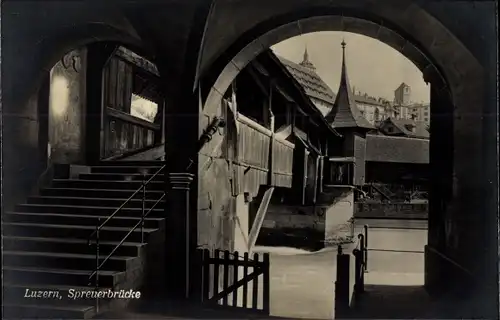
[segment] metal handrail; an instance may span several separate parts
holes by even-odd
[[[100,270],[102,267],[111,257],[132,233],[134,231],[140,226],[138,225],[142,225],[144,220],[160,201],[164,199],[166,195],[166,193],[164,193],[155,203],[148,211],[148,212],[144,214],[143,218],[135,225],[115,247],[108,255],[98,266],[92,273],[89,277],[89,281],[94,276],[97,274],[98,270]]]
[[[88,238],[88,242],[90,245],[91,238],[99,232],[106,224],[109,221],[124,208],[124,206],[138,194],[144,188],[151,182],[151,180],[155,178],[160,172],[166,168],[166,164],[165,164],[149,179],[146,181],[142,183],[141,187],[140,187],[118,208],[100,225],[96,228]]]
[[[145,214],[145,198],[146,186],[162,171],[166,168],[166,164],[165,164],[145,182],[144,178],[142,185],[118,208],[101,224],[100,223],[88,238],[88,245],[91,245],[92,237],[96,236],[96,269],[89,275],[89,286],[90,284],[90,280],[95,276],[96,278],[95,285],[97,291],[99,287],[99,271],[103,266],[133,232],[141,225],[141,242],[144,243],[144,219],[166,195],[166,191],[162,195]],[[142,208],[142,215],[141,219],[125,236],[115,247],[101,263],[99,257],[99,235],[100,231],[106,224],[109,221],[119,212],[123,209],[125,205],[137,195],[141,191],[143,191]],[[217,131],[219,127],[225,127],[225,121],[221,118],[216,117],[213,120],[199,139],[198,151],[208,142]],[[194,163],[192,159],[189,159],[189,163],[185,170],[189,170]],[[99,299],[97,296],[96,301],[96,310],[99,311]],[[98,223],[101,221],[98,218]]]
[[[96,267],[90,275],[89,278],[89,286],[92,279],[95,275],[95,284],[96,292],[99,288],[99,271],[104,265],[132,233],[134,231],[141,225],[141,243],[144,243],[144,220],[149,214],[165,196],[165,191],[162,195],[146,213],[145,210],[145,206],[146,186],[162,171],[166,168],[166,164],[159,169],[146,181],[144,178],[140,187],[118,208],[101,224],[99,224],[101,218],[98,218],[98,224],[88,239],[88,244],[90,247],[93,238],[95,235],[96,253]],[[141,191],[143,192],[142,203],[142,210],[141,219],[125,236],[105,258],[100,262],[99,234],[102,228],[125,207],[125,205],[137,195]],[[99,311],[99,298],[96,296],[96,310]],[[144,172],[144,177],[147,175]]]
[[[156,206],[165,196],[165,193],[161,196],[149,210],[145,214],[145,196],[146,186],[162,171],[167,167],[164,165],[159,169],[146,181],[144,179],[140,187],[118,208],[102,223],[98,225],[88,238],[88,245],[91,245],[92,239],[95,235],[96,245],[96,268],[89,277],[89,281],[100,269],[104,264],[114,253],[121,245],[124,241],[137,227],[134,227],[116,247],[112,251],[104,260],[102,263],[99,263],[99,233],[103,227],[121,211],[125,206],[131,200],[141,191],[143,191],[142,208],[142,217],[137,226],[141,225],[141,241],[144,242],[143,235],[143,227],[144,219]],[[98,223],[101,221],[98,219]]]

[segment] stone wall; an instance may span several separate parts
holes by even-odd
[[[248,252],[249,228],[249,204],[246,200],[244,195],[241,194],[236,197],[236,219],[235,223],[234,236],[234,250],[240,252]]]
[[[58,163],[78,163],[83,159],[84,125],[83,121],[86,101],[85,96],[85,82],[86,48],[71,51],[66,55],[47,73],[39,87],[28,100],[25,104],[17,107],[14,112],[5,112],[1,115],[4,117],[2,132],[2,146],[4,153],[3,163],[4,205],[6,209],[11,207],[36,191],[40,177],[47,172],[49,164]]]
[[[428,219],[429,206],[428,203],[417,204],[403,203],[361,203],[355,203],[355,211],[354,216],[357,218],[384,218],[407,219]]]
[[[302,238],[307,244],[319,242],[323,243],[326,240],[349,235],[350,231],[348,224],[354,213],[354,195],[351,189],[343,189],[337,188],[335,193],[329,190],[328,196],[322,199],[322,203],[315,206],[292,206],[284,204],[270,204],[263,224],[258,242],[262,244],[267,244],[268,240],[273,243],[280,240],[275,240],[274,237],[280,235],[286,237],[282,240],[287,242],[286,238],[294,237],[298,239],[290,241],[300,243]],[[329,198],[329,202],[325,201]],[[285,243],[291,245],[293,243]]]
[[[79,163],[83,161],[84,157],[84,150],[85,128],[84,121],[86,105],[86,49],[83,48],[72,51],[64,56],[60,61],[55,64],[50,73],[50,97],[48,119],[49,117],[49,137],[48,146],[50,163]]]

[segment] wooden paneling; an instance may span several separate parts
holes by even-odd
[[[154,137],[161,131],[161,125],[155,124],[131,115],[131,100],[134,89],[134,79],[137,67],[126,60],[116,56],[113,56],[103,71],[104,90],[103,95],[103,103],[104,125],[103,146],[101,150],[101,158],[107,158],[128,153],[154,145],[155,141]],[[158,112],[162,112],[161,108]]]
[[[293,164],[293,160],[294,144],[291,143],[285,140],[275,139],[273,146],[273,185],[279,187],[286,187],[290,188],[292,186]]]
[[[109,129],[106,135],[105,148],[103,158],[107,158],[125,153],[142,149],[149,146],[153,146],[154,142],[153,135],[154,137],[154,131],[149,128],[139,126],[131,122],[128,122],[121,119],[109,116],[106,124]]]
[[[272,133],[269,130],[244,116],[240,114],[238,116],[238,120],[240,124],[240,128],[238,140],[238,162],[244,165],[248,165],[256,168],[268,170],[269,145]]]

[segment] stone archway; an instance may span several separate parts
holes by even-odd
[[[47,111],[39,108],[41,102],[38,96],[41,88],[47,89],[48,74],[54,65],[74,49],[89,46],[96,43],[105,43],[110,42],[124,44],[141,52],[150,52],[137,36],[132,33],[125,27],[113,23],[111,18],[109,23],[104,23],[75,20],[64,25],[56,22],[52,25],[48,23],[45,30],[33,30],[27,35],[23,33],[25,24],[37,24],[37,19],[27,23],[27,15],[5,15],[2,54],[2,73],[2,115],[4,119],[2,143],[5,152],[3,159],[3,178],[7,205],[12,205],[29,193],[39,177],[46,168],[47,143],[40,143],[40,132],[45,130],[47,118]],[[13,8],[23,11],[23,4],[15,4]]]
[[[361,34],[377,39],[399,51],[417,66],[423,73],[424,79],[432,85],[434,101],[444,105],[434,115],[435,119],[447,118],[445,129],[432,131],[438,141],[453,146],[445,161],[438,161],[439,154],[431,151],[431,164],[438,170],[448,166],[453,168],[448,179],[456,182],[447,187],[453,189],[447,209],[454,218],[456,236],[463,238],[465,234],[470,234],[467,221],[472,222],[474,214],[480,215],[481,200],[471,201],[471,193],[480,198],[482,179],[482,157],[487,153],[482,143],[484,125],[481,106],[485,103],[484,88],[485,73],[482,66],[465,46],[435,18],[417,5],[406,1],[399,5],[384,3],[369,5],[341,1],[315,6],[297,1],[283,8],[258,9],[257,4],[251,5],[227,18],[222,18],[223,6],[218,7],[219,15],[215,14],[212,19],[219,18],[211,31],[209,23],[206,39],[207,46],[201,67],[204,77],[200,82],[205,86],[209,86],[203,106],[203,117],[210,117],[218,112],[222,96],[241,70],[261,52],[273,45],[294,36],[317,31],[343,31]],[[461,248],[447,249],[446,254],[458,260],[461,264],[479,274],[482,267],[473,266],[474,251]],[[246,26],[238,21],[238,14],[245,16],[244,11],[255,10],[254,16],[262,16],[262,20],[250,16],[245,20]],[[483,245],[481,235],[469,240],[469,244]],[[227,53],[208,47],[210,40],[222,48]],[[221,26],[234,25],[232,32],[224,31]],[[441,208],[435,207],[434,215],[442,215]],[[473,159],[466,154],[479,155]],[[224,40],[217,40],[217,35]],[[295,7],[300,7],[300,13]],[[225,19],[224,24],[219,19]]]

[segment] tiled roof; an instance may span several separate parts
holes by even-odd
[[[373,129],[374,127],[362,114],[357,106],[353,96],[354,96],[350,86],[345,60],[345,43],[342,42],[343,51],[341,76],[339,88],[335,100],[334,105],[330,113],[325,118],[336,128],[354,128]]]
[[[396,90],[396,91],[400,89],[402,87],[408,87],[408,85],[404,82],[402,82],[398,87]]]
[[[331,89],[312,68],[309,68],[293,62],[282,57],[277,57],[281,62],[305,90],[306,94],[310,96],[324,101],[327,103],[334,104],[335,95]]]
[[[427,164],[429,163],[429,140],[425,139],[420,139],[401,137],[395,137],[379,135],[374,135],[368,134],[366,140],[366,161],[387,162],[404,163]]]
[[[360,103],[373,105],[380,106],[385,106],[382,102],[373,97],[362,95],[358,95],[354,94],[354,98],[357,103]]]
[[[326,121],[326,120],[321,112],[309,97],[304,87],[289,70],[279,57],[276,56],[272,50],[268,49],[258,57],[265,57],[267,56],[278,69],[289,81],[289,82],[293,87],[300,98],[297,102],[303,107],[307,107],[310,111],[310,116],[319,120],[322,124],[324,129],[338,137],[342,136]]]
[[[278,56],[280,60],[294,77],[301,85],[309,96],[323,101],[330,106],[329,108],[325,106],[321,106],[320,111],[326,116],[331,110],[335,101],[336,95],[332,90],[313,69]],[[354,93],[354,98],[355,102],[365,104],[380,106],[385,106],[382,101],[380,101],[373,97],[358,94]]]
[[[388,118],[383,122],[392,122],[395,127],[402,131],[405,136],[415,138],[421,138],[428,139],[430,136],[426,123],[420,121],[416,121],[407,119],[398,119]],[[407,126],[413,127],[415,131],[411,131]]]

